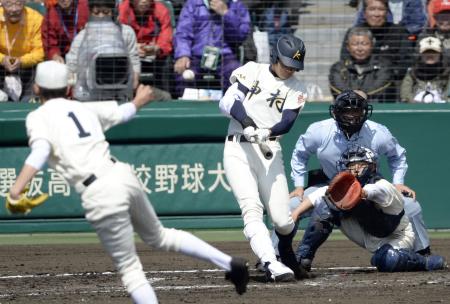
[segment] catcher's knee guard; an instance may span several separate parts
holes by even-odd
[[[376,251],[371,260],[371,264],[376,267],[381,272],[391,272],[414,271],[423,271],[425,270],[430,271],[443,269],[447,267],[446,259],[441,256],[437,255],[423,256],[411,250],[403,249],[395,249],[389,244],[385,244]]]
[[[415,271],[426,270],[426,258],[416,253],[411,250],[403,249],[395,249],[389,244],[385,244],[377,250],[371,259],[371,264],[377,268],[381,272],[392,272],[411,271]]]
[[[302,240],[296,252],[297,260],[300,261],[303,259],[313,259],[317,250],[325,241],[331,233],[333,229],[334,225],[338,220],[334,214],[330,211],[328,207],[325,203],[321,203],[315,208],[313,212],[310,220],[306,229]]]

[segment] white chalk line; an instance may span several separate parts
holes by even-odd
[[[68,277],[91,276],[106,276],[115,275],[118,273],[114,272],[106,271],[108,272],[91,272],[71,273],[53,274],[49,273],[45,273],[24,275],[9,275],[0,276],[0,280],[19,279],[35,278],[56,277]],[[145,274],[168,274],[191,273],[203,273],[224,272],[224,270],[218,269],[205,269],[201,270],[195,269],[190,270],[162,270],[146,271]],[[325,270],[326,271],[371,271],[377,269],[374,267],[359,267],[340,267],[318,268],[312,268],[312,270],[321,271]]]

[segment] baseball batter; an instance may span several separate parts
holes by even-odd
[[[297,264],[292,248],[292,239],[295,234],[294,223],[290,215],[289,204],[289,195],[279,138],[290,130],[303,107],[306,99],[305,89],[294,76],[295,71],[304,70],[305,47],[302,40],[292,35],[285,35],[278,40],[271,51],[271,64],[248,63],[234,71],[230,79],[232,85],[226,92],[220,103],[220,109],[230,119],[224,152],[224,166],[227,178],[240,207],[244,224],[244,233],[252,249],[264,264],[267,278],[274,281],[288,281],[303,278],[304,274]],[[272,246],[268,230],[263,221],[264,208],[266,208],[280,240],[278,248],[282,263],[277,261]],[[258,142],[266,142],[273,152],[273,157],[269,160],[264,157],[259,148]]]
[[[343,181],[342,178],[349,179],[345,174],[339,174],[331,180],[330,186],[324,186],[309,194],[293,212],[293,217],[296,221],[302,214],[314,207],[312,218],[316,218],[323,222],[329,222],[331,227],[337,224],[343,233],[356,244],[374,254],[370,263],[380,271],[388,272],[401,271],[409,271],[438,270],[446,267],[446,261],[442,256],[436,255],[423,256],[413,251],[413,245],[415,235],[410,222],[405,214],[403,196],[394,185],[383,179],[377,173],[377,165],[375,153],[364,146],[354,145],[344,152],[336,167],[342,172],[347,170],[356,178],[356,182]]]
[[[54,61],[39,63],[37,67],[34,90],[44,103],[26,117],[26,126],[31,151],[15,183],[11,188],[5,204],[11,212],[26,212],[44,201],[41,197],[36,200],[24,196],[23,191],[34,176],[46,163],[62,175],[80,194],[86,218],[95,230],[104,248],[112,259],[122,279],[124,285],[135,303],[157,303],[156,295],[146,278],[134,245],[134,231],[138,234],[145,243],[156,248],[178,252],[211,262],[227,271],[227,278],[231,280],[239,294],[245,292],[248,279],[247,263],[242,259],[232,257],[220,251],[187,232],[163,227],[132,169],[130,165],[120,162],[111,156],[108,143],[105,139],[104,132],[115,125],[128,121],[134,116],[137,110],[153,99],[152,89],[148,86],[139,86],[133,101],[119,105],[115,102],[106,102],[82,103],[64,98],[67,92],[67,69],[65,65]]]

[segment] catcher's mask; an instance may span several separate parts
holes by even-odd
[[[373,105],[369,105],[366,99],[352,90],[347,90],[337,96],[334,103],[329,107],[330,116],[334,118],[338,124],[339,128],[345,132],[350,136],[355,133],[359,131],[364,123],[372,114]]]
[[[367,148],[362,146],[355,145],[347,149],[341,156],[337,164],[337,170],[340,172],[344,171],[348,171],[352,173],[357,178],[361,185],[365,185],[377,175],[377,160],[374,152]]]

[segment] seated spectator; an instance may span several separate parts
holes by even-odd
[[[139,83],[139,77],[141,69],[141,64],[139,59],[135,32],[130,26],[117,23],[113,20],[113,11],[115,7],[115,0],[89,0],[89,4],[90,16],[85,28],[77,34],[66,56],[66,63],[69,70],[74,77],[76,82],[74,88],[73,94],[76,99],[84,101],[95,100],[102,100],[114,98],[122,99],[124,96],[111,96],[107,94],[107,90],[102,96],[101,92],[94,91],[94,82],[98,84],[98,79],[92,79],[94,72],[100,71],[103,75],[94,75],[109,78],[101,81],[103,82],[113,84],[109,87],[113,90],[116,82],[116,75],[125,75],[130,81],[125,80],[121,81],[120,85],[132,84],[125,97],[130,98],[132,94],[132,88],[136,89]],[[93,65],[92,58],[98,58],[101,54],[109,55],[111,59],[116,55],[120,54],[117,61],[122,63],[110,65],[104,60],[102,69],[89,72]],[[112,75],[105,75],[110,71]],[[125,62],[123,59],[122,53],[125,57]]]
[[[119,21],[123,24],[131,26],[136,33],[138,45],[137,43],[138,52],[141,62],[141,82],[147,84],[160,88],[160,90],[155,90],[156,100],[170,100],[172,98],[169,92],[170,88],[168,84],[167,66],[169,63],[167,59],[169,59],[173,49],[172,44],[172,30],[170,12],[164,4],[158,1],[150,0],[124,0],[119,6]]]
[[[430,27],[424,31],[425,32],[419,38],[423,38],[431,35],[441,40],[443,49],[444,60],[448,63],[450,63],[450,1],[440,0],[432,0],[430,3],[431,11],[431,15],[435,21],[432,26],[430,22]]]
[[[413,53],[415,42],[408,39],[409,34],[405,28],[401,25],[396,25],[391,22],[387,21],[388,4],[386,0],[364,0],[363,5],[364,16],[367,21],[359,25],[366,27],[371,31],[375,41],[373,53],[381,57],[390,61],[394,80],[401,82],[407,70],[412,64],[412,58],[411,53]],[[341,50],[341,59],[349,58],[349,55],[346,43],[347,39],[345,37]]]
[[[61,63],[65,63],[64,57],[69,50],[71,42],[79,31],[83,29],[89,17],[89,10],[87,0],[58,0],[55,4],[54,1],[48,1],[47,5],[48,7],[42,25],[42,38],[46,59],[57,61]]]
[[[373,54],[373,37],[371,31],[366,28],[354,27],[348,32],[346,46],[351,58],[344,59],[332,65],[329,76],[330,88],[332,94],[335,98],[344,91],[349,89],[354,90],[360,90],[366,93],[368,101],[373,102],[383,102],[390,101],[396,96],[389,96],[389,89],[391,86],[391,79],[392,75],[389,68],[390,62]]]
[[[438,38],[429,36],[420,40],[419,46],[420,58],[415,66],[408,71],[401,85],[401,101],[410,103],[414,102],[431,103],[443,103],[449,101],[450,67],[444,63],[442,53],[442,43]]]
[[[180,14],[174,38],[175,56],[175,64],[174,69],[177,74],[176,79],[176,90],[177,96],[181,96],[185,87],[204,88],[213,88],[225,90],[230,86],[229,78],[232,71],[241,65],[234,50],[246,39],[250,32],[250,17],[246,6],[239,0],[213,0],[209,1],[197,0],[187,0]],[[185,73],[186,79],[195,78],[191,80],[184,80],[182,76],[183,72],[189,69],[194,72]]]
[[[25,0],[2,0],[0,10],[0,71],[0,87],[3,91],[0,97],[2,101],[10,100],[17,101],[30,98],[32,94],[31,90],[33,79],[33,75],[34,67],[44,59],[44,54],[41,37],[41,25],[43,17],[39,12],[25,6]]]
[[[287,3],[283,1],[271,0],[266,0],[256,4],[252,6],[251,11],[252,22],[254,26],[258,28],[258,30],[268,33],[269,45],[270,48],[275,44],[282,35],[288,34],[292,34],[295,32],[291,26],[291,17],[287,8]]]
[[[388,10],[387,21],[395,24],[399,24],[405,27],[410,34],[415,35],[419,34],[423,30],[427,23],[427,17],[422,0],[388,0]],[[359,25],[365,23],[365,17],[362,8],[358,13],[355,25]]]

